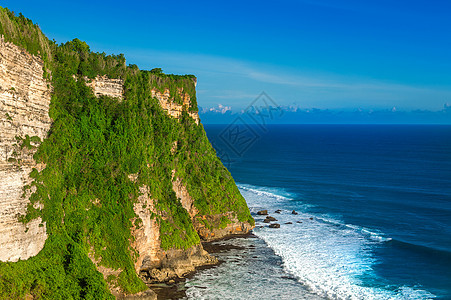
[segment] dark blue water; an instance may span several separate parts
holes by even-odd
[[[396,298],[429,298],[435,296],[442,299],[451,299],[451,126],[407,125],[275,125],[243,127],[237,131],[248,135],[241,139],[227,133],[234,128],[221,125],[205,125],[207,135],[240,187],[251,208],[280,208],[289,211],[293,209],[298,210],[304,217],[313,216],[315,220],[285,230],[281,236],[274,236],[272,231],[256,228],[256,234],[264,239],[283,258],[287,270],[297,276],[301,282],[328,297],[361,297],[372,294]],[[307,269],[313,260],[317,264],[327,262],[322,271],[314,274]],[[283,235],[292,236],[285,246]]]

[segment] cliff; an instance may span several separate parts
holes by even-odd
[[[0,294],[0,298],[18,299],[29,298],[109,298],[134,294],[140,297],[154,297],[145,284],[184,276],[198,266],[216,263],[216,259],[203,250],[201,241],[249,231],[254,223],[249,211],[230,174],[221,163],[209,142],[198,116],[195,87],[197,80],[193,75],[168,75],[156,70],[144,71],[133,65],[126,66],[124,56],[92,52],[87,44],[77,39],[60,45],[48,40],[31,20],[0,7]]]
[[[37,254],[43,248],[46,237],[46,231],[45,226],[38,227],[42,223],[42,219],[38,218],[25,225],[17,220],[17,215],[25,214],[29,195],[22,197],[23,187],[31,183],[30,173],[33,168],[42,168],[33,159],[33,155],[36,151],[36,147],[22,147],[22,141],[27,135],[37,137],[42,140],[46,137],[51,125],[51,119],[49,118],[50,90],[43,78],[43,62],[39,57],[31,55],[19,47],[11,43],[5,42],[4,38],[0,36],[0,130],[1,134],[0,145],[0,239],[0,261],[16,261],[20,259],[26,259]]]

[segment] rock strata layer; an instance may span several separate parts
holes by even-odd
[[[186,187],[183,184],[180,178],[173,178],[173,189],[182,205],[188,212],[193,222],[194,227],[202,240],[206,241],[210,241],[223,238],[227,236],[232,235],[248,233],[253,227],[253,226],[246,222],[240,222],[232,211],[224,214],[206,215],[200,215],[194,204],[194,199],[189,194]],[[215,224],[219,225],[223,217],[226,217],[230,222],[223,228],[207,228],[201,220],[207,220],[209,224]]]
[[[93,88],[94,94],[98,97],[104,95],[116,98],[122,99],[123,93],[123,79],[112,79],[105,76],[97,76],[96,78],[91,80],[87,80],[87,85]]]
[[[201,244],[192,247],[188,249],[176,249],[164,250],[160,248],[160,232],[158,223],[151,215],[156,213],[153,200],[150,196],[149,187],[143,186],[139,189],[141,194],[138,198],[138,202],[134,206],[135,213],[142,222],[140,226],[133,228],[132,233],[136,240],[132,244],[133,248],[137,251],[138,257],[134,267],[146,283],[161,282],[176,278],[180,278],[194,271],[196,267],[206,265],[217,263],[217,259],[209,255],[203,248]],[[189,197],[186,191],[182,192]],[[133,176],[128,177],[133,180]]]
[[[43,247],[47,237],[45,226],[40,218],[34,220],[25,225],[18,221],[18,217],[25,214],[29,201],[28,197],[30,193],[23,195],[23,187],[31,182],[29,174],[33,168],[40,168],[33,159],[37,144],[32,142],[28,147],[21,147],[22,140],[27,136],[34,137],[33,141],[42,140],[46,137],[51,125],[51,120],[48,114],[50,101],[51,86],[43,77],[43,62],[39,57],[31,55],[21,48],[4,40],[2,35],[0,41],[0,188],[0,245],[0,261],[15,261],[26,259],[37,254]]]
[[[195,271],[196,267],[208,265],[213,265],[218,263],[217,258],[208,254],[203,248],[201,244],[199,244],[187,249],[172,249],[160,252],[160,260],[157,265],[153,262],[144,263],[140,271],[141,278],[148,284],[158,282],[166,282],[172,279],[181,278]]]
[[[199,116],[197,112],[191,112],[187,109],[191,106],[190,98],[189,94],[180,89],[178,91],[183,100],[183,105],[175,103],[171,97],[169,89],[165,89],[163,93],[155,89],[152,89],[151,92],[152,97],[156,98],[159,102],[161,107],[171,116],[175,118],[180,118],[183,110],[186,110],[189,116],[194,119],[197,125],[199,124]]]
[[[205,227],[205,225],[196,218],[193,222],[195,228],[203,241],[211,241],[219,239],[233,235],[239,235],[247,233],[255,227],[246,222],[240,222],[237,218],[234,213],[231,212],[224,214],[209,215],[201,216],[202,218],[207,220],[211,224],[219,224],[224,216],[231,221],[223,228],[214,228],[212,229]]]
[[[35,168],[40,171],[46,166],[36,164],[33,157],[40,142],[46,138],[52,122],[49,116],[49,108],[52,88],[50,82],[44,79],[44,63],[40,57],[31,54],[14,44],[7,42],[0,35],[0,183],[0,261],[13,261],[23,260],[36,255],[43,247],[47,237],[45,224],[40,217],[25,224],[19,222],[19,216],[25,215],[31,192],[24,193],[24,187],[32,182],[29,174]],[[92,87],[96,96],[104,95],[122,99],[123,83],[122,79],[110,79],[105,76],[98,76],[91,81],[87,80],[87,84]],[[24,148],[22,144],[27,135],[32,142]]]

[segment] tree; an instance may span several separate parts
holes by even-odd
[[[162,74],[163,72],[161,68],[153,68],[150,72],[154,74]]]

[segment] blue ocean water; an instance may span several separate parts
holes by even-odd
[[[240,132],[250,130],[252,134],[241,139],[227,133],[231,126],[224,125],[205,125],[207,134],[218,154],[233,176],[253,213],[261,209],[268,209],[281,225],[281,229],[271,229],[256,215],[257,226],[253,232],[281,257],[284,270],[310,291],[322,297],[341,299],[451,299],[451,126],[417,125],[288,125],[244,126]],[[277,209],[283,210],[279,215],[272,212]],[[299,215],[292,215],[291,210],[296,210]]]

